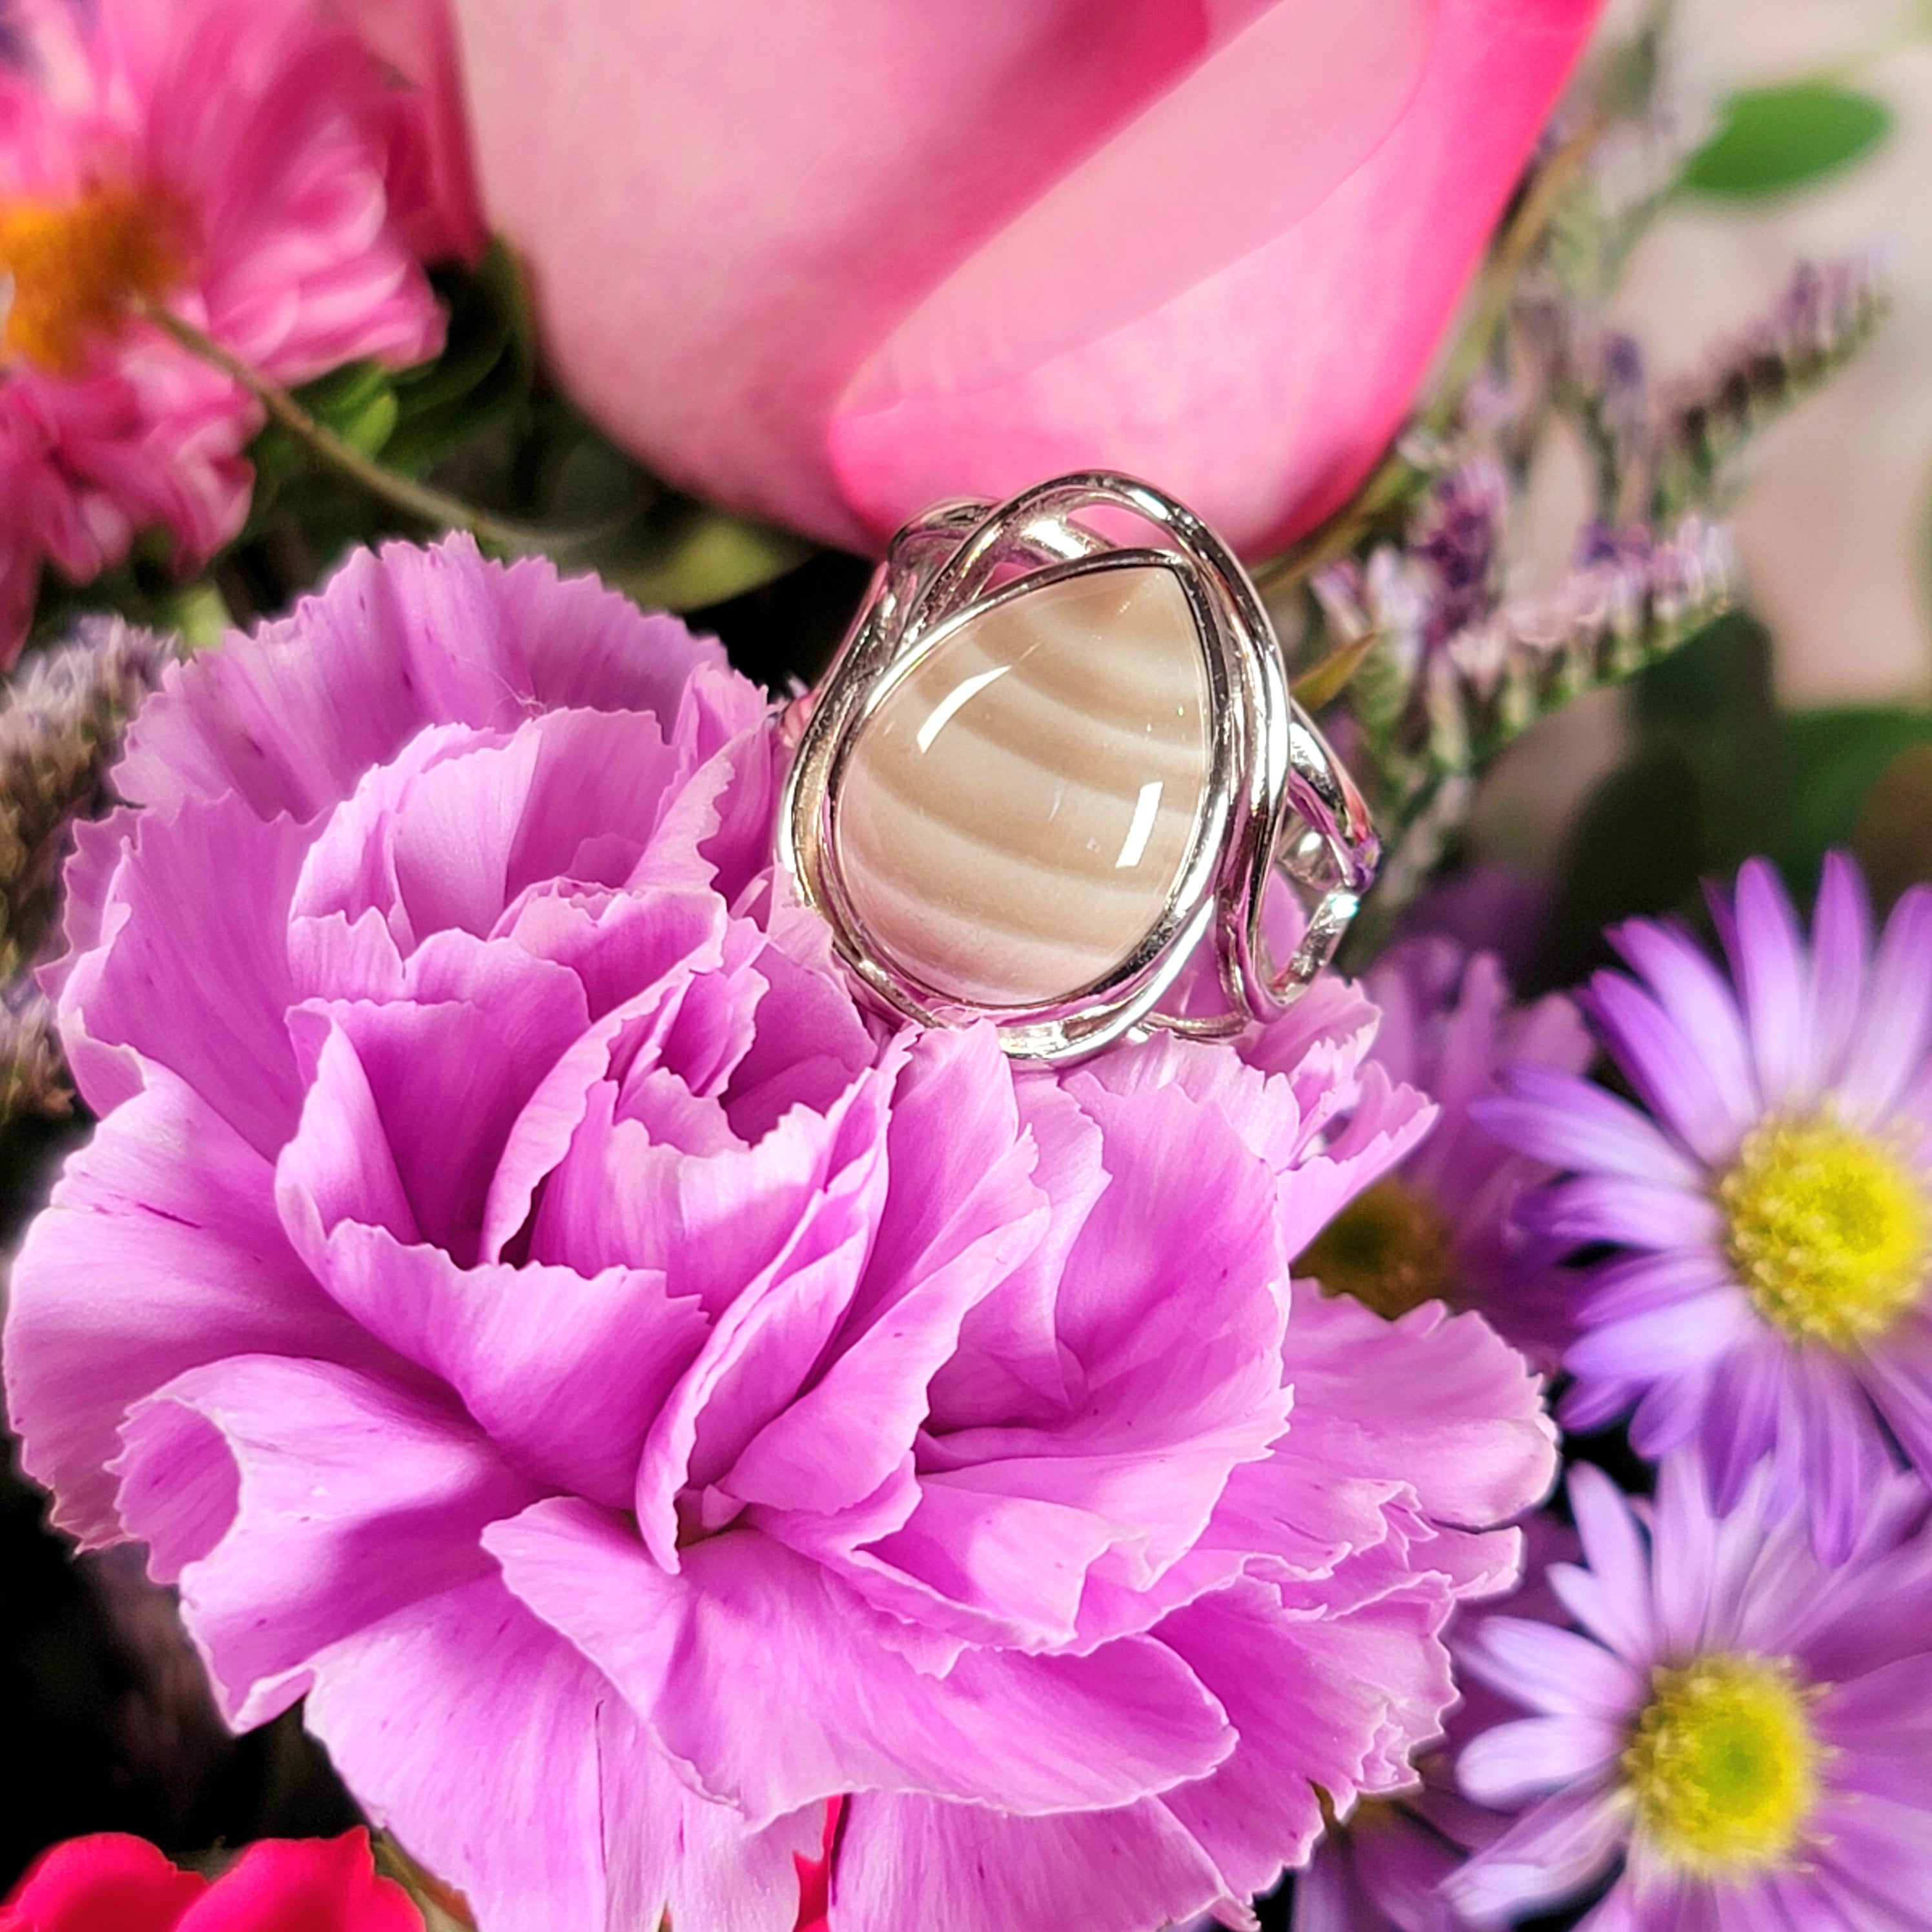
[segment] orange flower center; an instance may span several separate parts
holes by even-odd
[[[165,296],[186,272],[183,219],[172,202],[157,193],[124,185],[103,185],[63,206],[27,200],[0,206],[0,273],[10,285],[10,296],[0,288],[4,317],[0,346],[6,358],[25,360],[52,374],[70,377],[83,373],[95,346],[116,334],[136,308]]]

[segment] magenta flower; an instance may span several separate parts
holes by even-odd
[[[1456,1788],[1454,1754],[1462,1743],[1512,1714],[1514,1706],[1495,1696],[1462,1662],[1468,1624],[1459,1621],[1450,1640],[1460,1695],[1445,1724],[1445,1737],[1416,1757],[1417,1784],[1387,1798],[1366,1798],[1326,1832],[1306,1868],[1294,1878],[1290,1932],[1457,1932],[1462,1924],[1442,1888],[1470,1852],[1498,1838],[1511,1822],[1506,1816],[1468,1802]],[[1576,1538],[1546,1512],[1523,1524],[1525,1563],[1522,1584],[1495,1607],[1515,1616],[1559,1617],[1562,1611],[1547,1582],[1552,1564],[1577,1556]]]
[[[1348,499],[1401,427],[1444,326],[1602,8],[1594,0],[1414,0],[1328,6],[1270,0],[979,0],[970,11],[847,0],[746,10],[715,0],[578,0],[555,12],[515,0],[452,0],[481,184],[493,224],[530,263],[546,341],[571,393],[614,437],[680,485],[854,548],[874,544],[937,499],[964,492],[1000,500],[1046,476],[1102,466],[1159,478],[1246,554],[1310,529]]]
[[[1576,1292],[1580,1336],[1564,1359],[1576,1379],[1563,1410],[1570,1426],[1594,1429],[1634,1407],[1631,1441],[1648,1458],[1696,1440],[1727,1510],[1758,1459],[1771,1456],[1774,1505],[1806,1508],[1826,1553],[1847,1549],[1897,1444],[1932,1474],[1932,892],[1916,888],[1899,903],[1874,951],[1863,885],[1849,860],[1827,860],[1810,947],[1769,866],[1754,860],[1739,874],[1735,905],[1714,900],[1736,990],[1682,931],[1639,920],[1612,935],[1637,976],[1600,973],[1586,995],[1599,1034],[1653,1117],[1568,1073],[1524,1068],[1511,1076],[1510,1098],[1478,1103],[1478,1118],[1516,1147],[1574,1171],[1523,1205],[1525,1225],[1564,1244],[1612,1243],[1621,1251],[1588,1268]]]
[[[117,1832],[100,1833],[57,1844],[39,1856],[0,1906],[0,1926],[8,1932],[424,1932],[424,1916],[400,1884],[376,1872],[368,1832],[358,1827],[333,1840],[262,1840],[250,1845],[212,1882],[199,1873],[178,1868],[151,1843]]]
[[[1427,936],[1401,943],[1384,955],[1365,977],[1365,989],[1382,1013],[1370,1057],[1391,1080],[1429,1091],[1439,1109],[1436,1126],[1395,1172],[1356,1198],[1328,1227],[1298,1264],[1333,1292],[1348,1292],[1384,1314],[1396,1315],[1434,1298],[1478,1312],[1542,1366],[1553,1367],[1574,1330],[1568,1306],[1569,1283],[1556,1274],[1549,1240],[1527,1239],[1510,1222],[1517,1196],[1552,1170],[1502,1144],[1472,1116],[1472,1104],[1497,1090],[1498,1070],[1514,1064],[1580,1073],[1594,1051],[1573,1004],[1560,994],[1516,1006],[1498,961],[1490,953],[1468,954],[1448,938]]]
[[[429,244],[440,238],[416,97],[392,85],[374,58],[309,0],[25,0],[8,12],[11,56],[0,62],[0,661],[10,662],[26,632],[44,560],[82,582],[118,561],[144,528],[170,532],[182,568],[195,566],[241,526],[251,478],[242,451],[260,425],[260,410],[238,386],[138,316],[142,304],[163,304],[269,377],[297,382],[362,356],[404,364],[436,352],[442,316],[402,230]]]
[[[1464,1748],[1458,1763],[1462,1788],[1478,1801],[1520,1815],[1447,1883],[1448,1898],[1472,1925],[1504,1924],[1576,1896],[1621,1865],[1620,1875],[1580,1932],[1700,1932],[1706,1928],[1899,1927],[1922,1925],[1932,1887],[1932,1751],[1927,1748],[1927,1712],[1932,1708],[1932,1540],[1923,1485],[1896,1474],[1873,1488],[1858,1539],[1842,1566],[1822,1562],[1797,1519],[1772,1520],[1768,1469],[1748,1479],[1734,1509],[1713,1510],[1694,1454],[1666,1460],[1654,1508],[1630,1504],[1593,1468],[1574,1468],[1569,1486],[1586,1561],[1552,1570],[1550,1582],[1582,1630],[1511,1616],[1486,1617],[1459,1650],[1467,1666],[1528,1715],[1492,1728]]]
[[[1454,1823],[1474,1809],[1447,1793],[1431,1788],[1402,1801],[1364,1800],[1345,1824],[1330,1829],[1294,1882],[1290,1932],[1456,1932],[1457,1922],[1441,1890],[1442,1884],[1462,1862],[1464,1853],[1456,1838],[1432,1820],[1431,1813],[1447,1811]]]
[[[832,1798],[845,1798],[830,1890],[832,1932],[1137,1931],[1264,1887],[1314,1840],[1318,1804],[1399,1785],[1452,1694],[1441,1629],[1456,1602],[1508,1582],[1517,1514],[1550,1478],[1550,1431],[1523,1365],[1479,1322],[1428,1308],[1396,1323],[1288,1288],[1286,1256],[1413,1143],[1426,1108],[1360,1060],[1373,1009],[1337,981],[1240,1054],[1168,1040],[1056,1078],[1013,1071],[989,1032],[892,1034],[859,1014],[812,922],[774,892],[767,861],[776,742],[761,695],[677,626],[532,562],[504,570],[458,544],[360,556],[291,618],[170,674],[113,777],[132,808],[86,829],[70,876],[71,955],[55,976],[67,1042],[99,1127],[27,1238],[12,1280],[5,1370],[25,1457],[76,1535],[148,1541],[235,1723],[255,1724],[296,1700],[371,1813],[470,1898],[488,1932],[598,1932],[612,1922],[790,1932]]]

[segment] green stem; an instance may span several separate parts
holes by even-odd
[[[144,310],[148,319],[189,352],[222,371],[247,391],[267,415],[323,464],[405,518],[440,529],[465,530],[493,548],[508,553],[526,554],[545,548],[544,532],[500,519],[442,491],[405,477],[376,463],[314,417],[288,391],[268,379],[196,326],[166,308],[150,305]]]

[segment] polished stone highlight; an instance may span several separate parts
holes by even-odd
[[[1160,566],[1135,566],[1069,577],[974,614],[898,682],[860,730],[838,784],[832,836],[850,906],[878,953],[938,994],[996,1008],[1025,1009],[1069,999],[1108,977],[1155,929],[1185,866],[1211,770],[1204,647],[1180,579]]]

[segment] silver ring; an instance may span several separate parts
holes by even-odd
[[[801,898],[828,922],[836,951],[859,982],[891,1011],[933,1027],[992,1019],[1010,1056],[1066,1062],[1148,1027],[1222,1036],[1280,1014],[1328,964],[1374,875],[1379,844],[1356,787],[1289,691],[1280,645],[1258,597],[1234,557],[1192,512],[1144,483],[1101,471],[1045,482],[1001,506],[964,500],[940,504],[900,530],[825,679],[785,713],[796,751],[778,815],[777,859]],[[1229,1006],[1224,1014],[1180,1018],[1156,1006],[1210,933]],[[1291,959],[1276,968],[1262,928],[1265,890],[1278,866],[1306,896],[1307,926]],[[1117,541],[1130,527],[1155,541]]]

